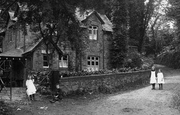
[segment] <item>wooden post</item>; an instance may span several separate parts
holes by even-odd
[[[25,87],[25,83],[27,78],[27,59],[25,57],[24,66],[23,79],[23,87]]]
[[[10,62],[10,101],[12,101],[12,59]]]

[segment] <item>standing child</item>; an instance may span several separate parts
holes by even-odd
[[[155,89],[156,79],[155,67],[153,65],[151,72],[150,81],[151,86],[152,84],[152,90],[154,90]]]
[[[163,87],[164,82],[165,84],[164,80],[164,76],[161,70],[160,68],[157,74],[157,82],[159,85],[159,89],[161,89],[162,91]]]
[[[34,80],[32,75],[28,75],[28,79],[26,81],[26,85],[27,89],[26,92],[28,96],[28,99],[31,100],[35,100],[35,98],[36,88],[34,84]]]

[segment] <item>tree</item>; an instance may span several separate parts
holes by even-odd
[[[167,16],[172,19],[176,22],[178,37],[179,39],[179,37],[180,33],[179,35],[180,31],[179,32],[180,28],[180,14],[179,16],[180,12],[180,1],[178,0],[169,0],[169,2],[171,5],[171,6],[168,10]]]
[[[114,24],[113,27],[113,38],[110,51],[111,60],[111,64],[112,68],[118,68],[123,67],[124,60],[126,56],[127,50],[127,17],[126,0],[119,0],[117,1],[116,1],[113,8],[112,17],[112,23]]]
[[[143,47],[146,33],[147,27],[148,29],[148,24],[150,20],[154,10],[154,0],[150,0],[147,2],[144,0],[130,0],[128,4],[129,5],[128,9],[129,13],[129,37],[130,41],[132,40],[135,42],[129,42],[130,45],[134,45],[138,47],[138,50],[141,54]]]
[[[155,56],[162,51],[162,49],[166,46],[170,45],[173,39],[174,35],[174,28],[172,28],[173,21],[168,17],[166,16],[167,10],[170,5],[169,4],[166,0],[156,0],[154,3],[154,11],[152,16],[149,22],[149,23],[146,34],[147,34],[147,39],[145,43],[146,46],[145,49],[147,51],[146,54],[154,54]]]

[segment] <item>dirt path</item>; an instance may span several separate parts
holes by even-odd
[[[151,90],[151,86],[128,92],[127,93],[110,95],[104,98],[89,100],[74,100],[68,99],[64,100],[59,103],[52,104],[47,101],[38,101],[31,104],[33,105],[27,106],[20,106],[21,110],[16,112],[17,115],[178,115],[180,114],[177,109],[172,108],[171,101],[172,101],[172,97],[174,94],[174,92],[180,84],[180,74],[179,70],[174,70],[166,68],[162,69],[165,75],[165,81],[166,83],[163,90],[158,90],[158,85],[156,85],[156,90]],[[38,108],[43,107],[44,106],[48,107],[44,110]],[[159,68],[161,66],[155,65]]]
[[[109,97],[108,99],[103,101],[101,105],[97,107],[93,114],[96,115],[178,115],[180,114],[178,111],[178,110],[172,108],[172,102],[171,104],[173,93],[173,91],[176,90],[177,84],[178,83],[180,83],[180,72],[177,72],[177,71],[164,68],[164,70],[163,70],[166,77],[165,82],[166,80],[166,84],[164,86],[164,90],[158,90],[158,85],[156,85],[156,90],[151,90],[151,86],[147,87],[137,90],[119,95]]]

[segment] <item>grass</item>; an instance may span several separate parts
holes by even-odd
[[[173,108],[178,109],[180,112],[180,90],[178,90],[175,94],[172,99],[172,104]]]

